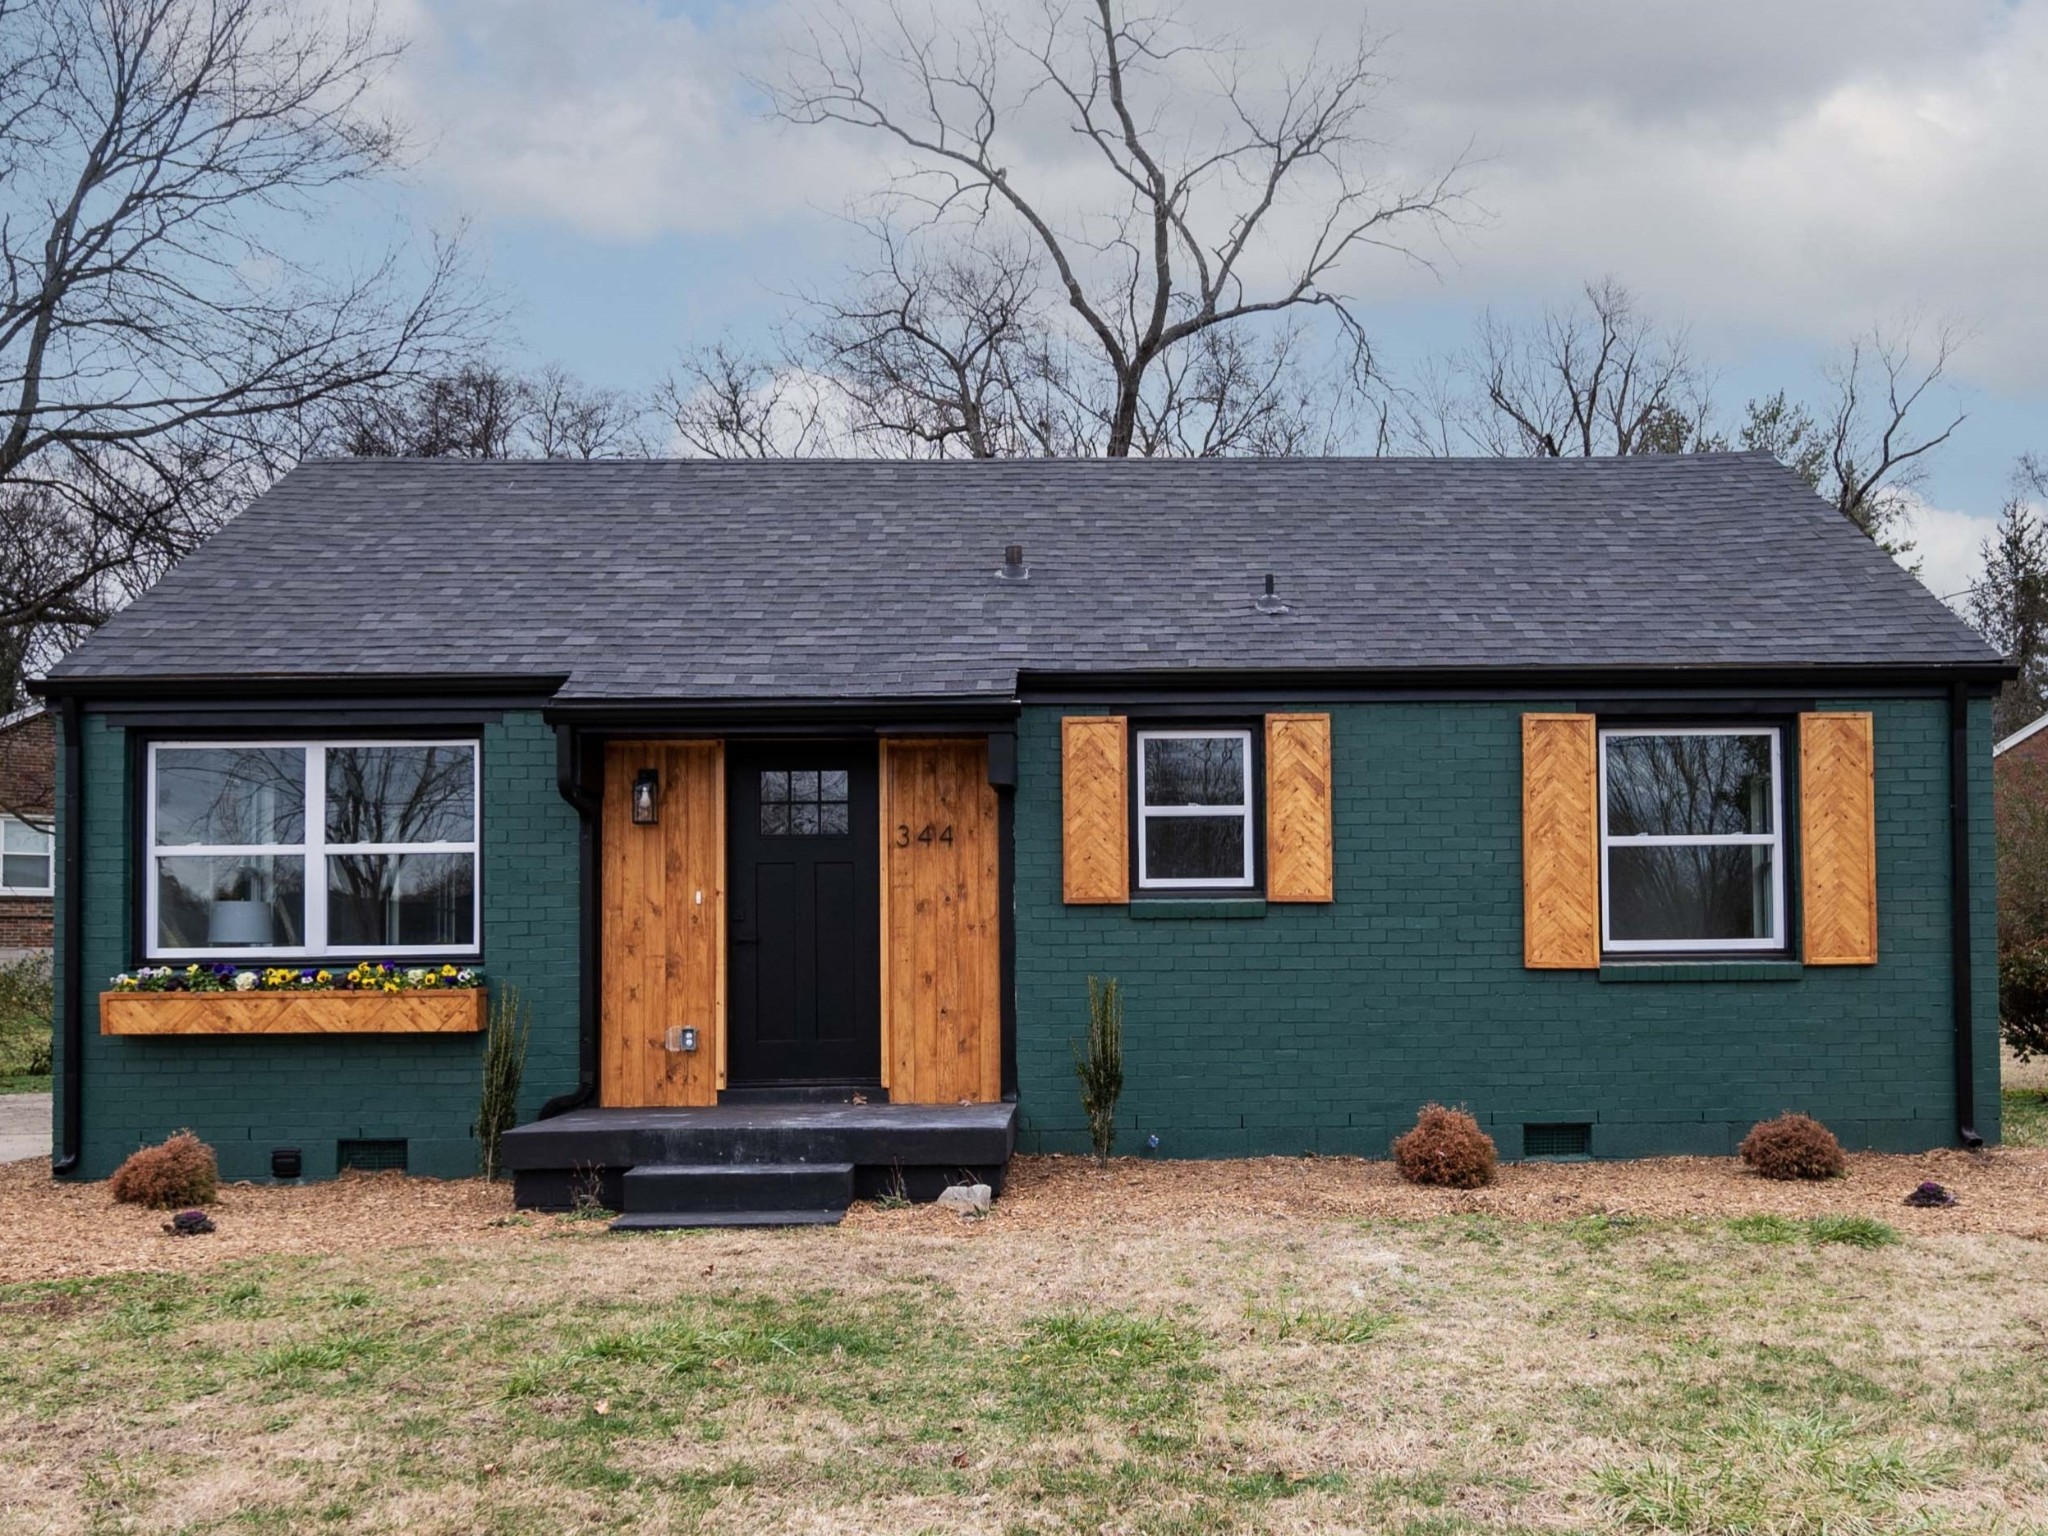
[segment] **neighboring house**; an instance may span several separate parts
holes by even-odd
[[[2048,712],[1997,742],[1993,749],[1995,777],[2000,785],[2007,783],[2016,773],[2048,771]]]
[[[12,962],[32,953],[46,953],[51,949],[54,882],[55,724],[42,705],[36,704],[0,718],[0,963]]]
[[[562,1204],[589,1173],[652,1224],[719,1204],[832,1213],[855,1187],[928,1193],[964,1167],[998,1178],[1010,1151],[1085,1148],[1073,1066],[1092,974],[1121,981],[1126,1005],[1121,1149],[1165,1155],[1380,1154],[1427,1099],[1469,1105],[1511,1156],[1728,1153],[1753,1122],[1791,1107],[1820,1116],[1851,1145],[1910,1150],[1998,1136],[1989,694],[2010,669],[1909,575],[1765,455],[1696,455],[1591,461],[313,462],[298,469],[64,661],[42,687],[66,718],[65,862],[59,1171],[101,1178],[134,1146],[188,1125],[217,1147],[225,1177],[383,1159],[436,1175],[473,1172],[480,1047],[474,1035],[103,1036],[95,998],[111,974],[146,963],[466,962],[519,989],[534,1018],[518,1128],[506,1143],[522,1201]]]

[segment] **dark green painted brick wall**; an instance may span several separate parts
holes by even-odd
[[[132,1150],[187,1125],[216,1148],[224,1178],[267,1178],[272,1146],[300,1146],[308,1178],[332,1174],[338,1140],[406,1138],[412,1171],[445,1177],[475,1173],[481,1042],[478,1037],[135,1038],[98,1036],[95,998],[105,979],[139,961],[130,951],[134,881],[127,841],[131,790],[125,734],[94,715],[86,718],[85,984],[88,1001],[81,1176],[103,1178]],[[577,818],[555,788],[555,737],[535,713],[513,713],[483,730],[484,965],[493,984],[514,984],[532,1008],[532,1038],[519,1112],[528,1119],[543,1100],[574,1086],[577,1060]]]
[[[1521,966],[1520,714],[1571,702],[1366,704],[1334,707],[1337,902],[1321,907],[1271,905],[1263,916],[1139,921],[1123,908],[1067,907],[1060,902],[1058,709],[1028,708],[1021,724],[1016,823],[1018,1066],[1024,1151],[1086,1148],[1070,1052],[1085,1027],[1085,976],[1116,976],[1125,988],[1125,1083],[1119,1149],[1137,1152],[1156,1133],[1162,1157],[1315,1152],[1379,1155],[1427,1099],[1469,1105],[1513,1157],[1525,1122],[1590,1121],[1595,1156],[1730,1152],[1752,1122],[1792,1107],[1820,1116],[1848,1143],[1907,1151],[1955,1141],[1950,989],[1947,704],[1939,699],[1823,703],[1822,708],[1874,708],[1878,761],[1880,964],[1867,969],[1723,967],[1623,986],[1596,973],[1529,972]],[[1973,707],[1978,1127],[1995,1139],[1998,1107],[1988,704]]]

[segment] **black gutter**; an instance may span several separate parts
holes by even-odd
[[[540,699],[552,697],[567,680],[566,673],[420,673],[416,674],[322,673],[191,674],[55,676],[28,681],[28,692],[51,699],[76,698],[92,701],[128,701],[363,697],[380,698],[416,698],[426,696],[522,696]]]
[[[66,696],[60,702],[63,803],[60,809],[61,820],[63,913],[61,933],[63,981],[60,1028],[62,1037],[61,1144],[51,1168],[53,1177],[73,1172],[80,1163],[83,1086],[84,991],[83,980],[83,872],[84,793],[82,715],[78,699]]]
[[[1913,687],[1946,692],[1956,681],[1991,686],[2018,676],[2013,663],[1987,660],[1981,663],[1749,665],[1708,664],[1529,666],[1458,666],[1258,668],[1171,668],[1071,671],[1019,670],[1017,692],[1026,704],[1107,696],[1127,698],[1150,690],[1168,696],[1199,692],[1219,700],[1271,698],[1276,692],[1301,692],[1326,697],[1347,693],[1398,695],[1461,691],[1498,699],[1504,691],[1586,694],[1611,689],[1626,692],[1721,689],[1749,694],[1764,688],[1828,695],[1846,690]]]
[[[1967,689],[1958,681],[1949,693],[1950,755],[1951,906],[1952,916],[1951,948],[1954,1075],[1958,1137],[1965,1149],[1982,1149],[1985,1140],[1975,1126],[1974,1043],[1972,990],[1974,950],[1970,844],[1970,749]]]
[[[575,1089],[544,1102],[536,1117],[544,1120],[587,1105],[597,1096],[599,1067],[599,877],[598,860],[601,795],[590,787],[582,773],[583,742],[572,725],[556,724],[558,791],[579,815],[578,1026],[579,1073]]]

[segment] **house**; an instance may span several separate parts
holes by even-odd
[[[54,877],[55,728],[52,719],[40,703],[0,717],[0,964],[11,963],[33,954],[48,954],[51,948]]]
[[[298,469],[57,667],[42,688],[63,716],[59,1172],[98,1179],[138,1144],[191,1125],[236,1179],[398,1163],[429,1175],[473,1172],[480,1054],[474,1009],[426,1023],[398,1003],[254,1023],[232,996],[191,995],[138,1024],[107,979],[145,964],[477,966],[532,1010],[525,1088],[505,1153],[526,1204],[566,1204],[584,1179],[650,1225],[704,1210],[835,1213],[855,1189],[929,1193],[965,1168],[997,1180],[1011,1152],[1085,1148],[1072,1064],[1091,975],[1118,977],[1126,1000],[1123,1149],[1170,1157],[1383,1152],[1426,1099],[1470,1105],[1510,1157],[1728,1153],[1754,1121],[1796,1107],[1856,1145],[1901,1150],[1997,1139],[1989,693],[2009,671],[1949,610],[1766,456],[1732,454],[1585,461],[313,462]]]
[[[2048,726],[2048,713],[2044,713],[2026,725],[1997,741],[1993,749],[1995,777],[2002,785],[2010,775],[2022,772],[2048,771],[2048,735],[2042,734]]]

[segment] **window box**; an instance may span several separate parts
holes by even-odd
[[[485,988],[476,987],[400,991],[208,992],[111,991],[100,994],[101,1034],[110,1035],[416,1034],[477,1033],[485,1026]]]

